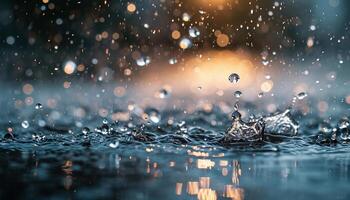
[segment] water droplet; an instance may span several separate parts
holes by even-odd
[[[231,116],[234,120],[238,120],[241,119],[241,113],[238,111],[234,111]]]
[[[136,60],[137,65],[141,67],[146,66],[149,64],[150,64],[151,60],[152,59],[148,56],[144,57],[142,57]]]
[[[163,88],[163,90],[162,88],[159,92],[159,98],[164,99],[170,96],[170,94],[167,90]]]
[[[238,110],[239,105],[237,104],[239,103],[235,103],[234,107],[233,108],[234,110],[232,114],[231,113],[231,117],[235,120],[240,120],[241,118],[241,114]]]
[[[189,29],[189,33],[190,37],[194,38],[199,36],[200,34],[200,32],[198,28],[194,27],[193,27]]]
[[[300,92],[297,96],[298,99],[301,100],[305,98],[306,96],[307,98],[307,93],[303,92]]]
[[[342,129],[349,128],[350,122],[349,124],[349,119],[345,118],[344,118],[340,120],[339,123],[339,128]]]
[[[229,77],[228,79],[230,82],[235,84],[236,82],[237,84],[240,78],[240,76],[238,74],[234,73],[232,73]]]
[[[25,122],[24,120],[21,124],[23,128],[27,129],[29,126],[29,122],[25,120]]]
[[[242,92],[240,91],[236,91],[235,90],[234,95],[236,98],[240,98],[242,96]]]
[[[161,119],[161,117],[159,111],[153,108],[149,108],[145,110],[145,112],[147,115],[149,120],[154,123],[159,123]]]
[[[192,43],[190,39],[186,38],[182,38],[179,44],[180,48],[183,49],[187,49],[191,47],[192,45]]]
[[[15,43],[15,38],[12,36],[8,36],[6,39],[7,44],[12,45]]]
[[[178,62],[176,58],[172,58],[170,59],[169,60],[169,64],[173,65],[177,63]]]
[[[182,20],[186,22],[190,20],[191,18],[191,16],[187,13],[183,13],[182,18]]]
[[[108,124],[108,120],[107,119],[103,119],[103,124]]]
[[[35,105],[35,109],[39,110],[37,109],[42,109],[43,107],[41,103],[38,103]]]
[[[85,127],[82,129],[82,133],[85,135],[87,135],[90,131],[91,130],[87,127]]]
[[[64,72],[69,75],[69,74],[73,74],[75,71],[77,66],[76,63],[75,63],[72,61],[68,61],[64,64],[63,68]]]
[[[114,142],[116,143],[111,143],[110,142],[109,147],[113,148],[117,148],[119,145],[119,141]]]
[[[264,94],[265,93],[261,92],[258,94],[258,98],[262,98]]]

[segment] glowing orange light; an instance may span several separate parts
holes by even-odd
[[[269,80],[265,81],[261,84],[261,90],[264,92],[268,92],[272,90],[273,86],[273,81]]]
[[[175,30],[174,30],[171,35],[173,39],[177,39],[176,40],[180,38],[181,37],[181,33],[179,31]]]
[[[217,37],[217,38],[216,42],[219,47],[226,47],[229,43],[229,37],[225,34],[219,34]]]
[[[133,3],[129,3],[127,6],[127,8],[128,12],[132,13],[136,11],[136,5]]]

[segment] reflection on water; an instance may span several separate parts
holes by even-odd
[[[347,199],[350,194],[348,190],[350,158],[346,153],[350,151],[350,146],[347,139],[349,127],[347,118],[340,120],[335,117],[320,124],[320,117],[316,111],[306,117],[295,111],[272,116],[267,120],[269,133],[275,130],[298,130],[298,134],[265,134],[259,143],[239,144],[231,143],[223,145],[220,140],[232,122],[231,114],[232,108],[230,102],[213,103],[201,102],[196,106],[182,108],[183,103],[169,112],[166,108],[158,110],[132,102],[121,104],[109,104],[116,107],[109,108],[112,119],[105,116],[101,109],[107,102],[111,102],[109,97],[101,98],[96,105],[89,105],[89,98],[82,98],[79,104],[72,103],[69,99],[79,98],[78,92],[57,103],[55,107],[45,104],[35,109],[36,100],[31,107],[21,108],[8,106],[6,112],[0,114],[4,118],[12,121],[0,121],[2,129],[0,140],[0,176],[4,181],[0,182],[0,199],[16,199],[30,195],[34,198],[89,199],[238,199],[320,199]],[[247,118],[250,109],[257,113],[260,108],[240,101],[242,110]],[[347,104],[339,104],[333,115],[343,117]],[[122,117],[113,118],[113,113],[127,113]],[[292,117],[297,120],[298,125],[290,126]],[[281,124],[275,125],[275,117]],[[14,188],[22,193],[13,192]],[[310,110],[315,107],[310,103]]]
[[[231,184],[229,180],[217,177],[213,180],[207,176],[200,176],[195,179],[193,178],[187,182],[187,188],[186,190],[187,194],[183,194],[182,191],[183,183],[177,182],[175,186],[175,195],[184,197],[191,196],[196,196],[198,200],[215,200],[219,197],[223,197],[228,198],[235,200],[240,200],[244,199],[244,189],[239,186],[240,181],[240,177],[242,173],[239,161],[234,159],[230,165],[228,160],[218,160],[219,163],[218,168],[221,168],[222,172],[221,176],[225,178],[228,174],[228,170],[232,171]],[[219,170],[214,168],[216,163],[210,159],[203,159],[197,158],[197,166],[196,166],[198,170],[205,170],[206,174],[210,174],[211,169],[215,171]],[[227,180],[227,183],[226,183],[221,180]],[[191,159],[196,159],[195,157]],[[194,170],[194,168],[190,170]]]

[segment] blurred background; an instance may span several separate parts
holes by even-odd
[[[0,78],[3,88],[9,84],[19,88],[19,92],[29,96],[41,91],[40,87],[52,86],[66,89],[105,85],[111,86],[109,93],[118,98],[128,95],[137,96],[164,97],[164,95],[187,96],[206,96],[232,99],[234,90],[241,91],[245,100],[255,100],[263,95],[272,97],[277,95],[290,98],[303,91],[318,97],[324,96],[350,104],[350,94],[347,90],[349,83],[349,48],[350,2],[346,0],[248,0],[142,0],[124,1],[98,0],[94,1],[82,0],[30,0],[22,1],[2,0],[0,8],[0,51],[2,58],[0,65]],[[240,77],[239,84],[233,84],[227,80],[230,73],[237,73]]]

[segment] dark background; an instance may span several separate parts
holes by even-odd
[[[341,60],[346,64],[349,59],[349,17],[350,1],[344,0],[284,0],[280,1],[262,0],[249,1],[243,0],[213,0],[209,1],[195,0],[191,1],[169,0],[141,0],[127,1],[121,0],[91,1],[86,0],[74,1],[51,0],[46,3],[36,0],[20,1],[2,0],[0,4],[0,53],[1,57],[0,70],[0,79],[4,81],[49,80],[63,78],[67,76],[61,68],[67,60],[71,60],[78,64],[84,64],[85,69],[74,74],[69,77],[97,81],[95,75],[108,68],[113,72],[113,77],[118,78],[123,81],[128,79],[124,77],[123,70],[127,67],[135,71],[134,76],[138,75],[137,71],[139,67],[135,64],[135,55],[146,55],[151,57],[153,62],[157,60],[168,59],[173,55],[196,54],[199,50],[216,49],[242,49],[253,54],[258,60],[264,51],[277,52],[280,58],[287,57],[288,62],[293,63],[320,58],[331,58]],[[188,27],[197,26],[201,32],[200,37],[193,39],[193,47],[185,51],[179,48],[178,41],[171,38],[171,33],[174,28],[180,31],[184,37],[188,34]],[[215,42],[215,35],[213,30],[220,30],[230,36],[231,41],[229,45],[223,48],[218,47]],[[134,3],[137,7],[137,11],[131,14],[126,10],[128,3]],[[190,22],[183,22],[181,18],[183,12],[192,15]],[[314,46],[310,48],[305,47],[309,37],[314,38]],[[109,37],[99,40],[95,40],[102,32],[107,32]],[[118,33],[119,38],[113,40],[113,33]],[[96,65],[90,62],[95,58],[99,61]],[[8,39],[15,39],[13,44],[9,44]],[[315,26],[315,30],[310,29],[311,24]],[[269,11],[273,12],[273,16],[269,16]],[[205,22],[201,25],[197,25],[200,21]],[[147,23],[149,28],[143,26]],[[261,15],[262,21],[258,20]],[[258,22],[259,28],[255,27]],[[199,13],[204,10],[204,14]]]

